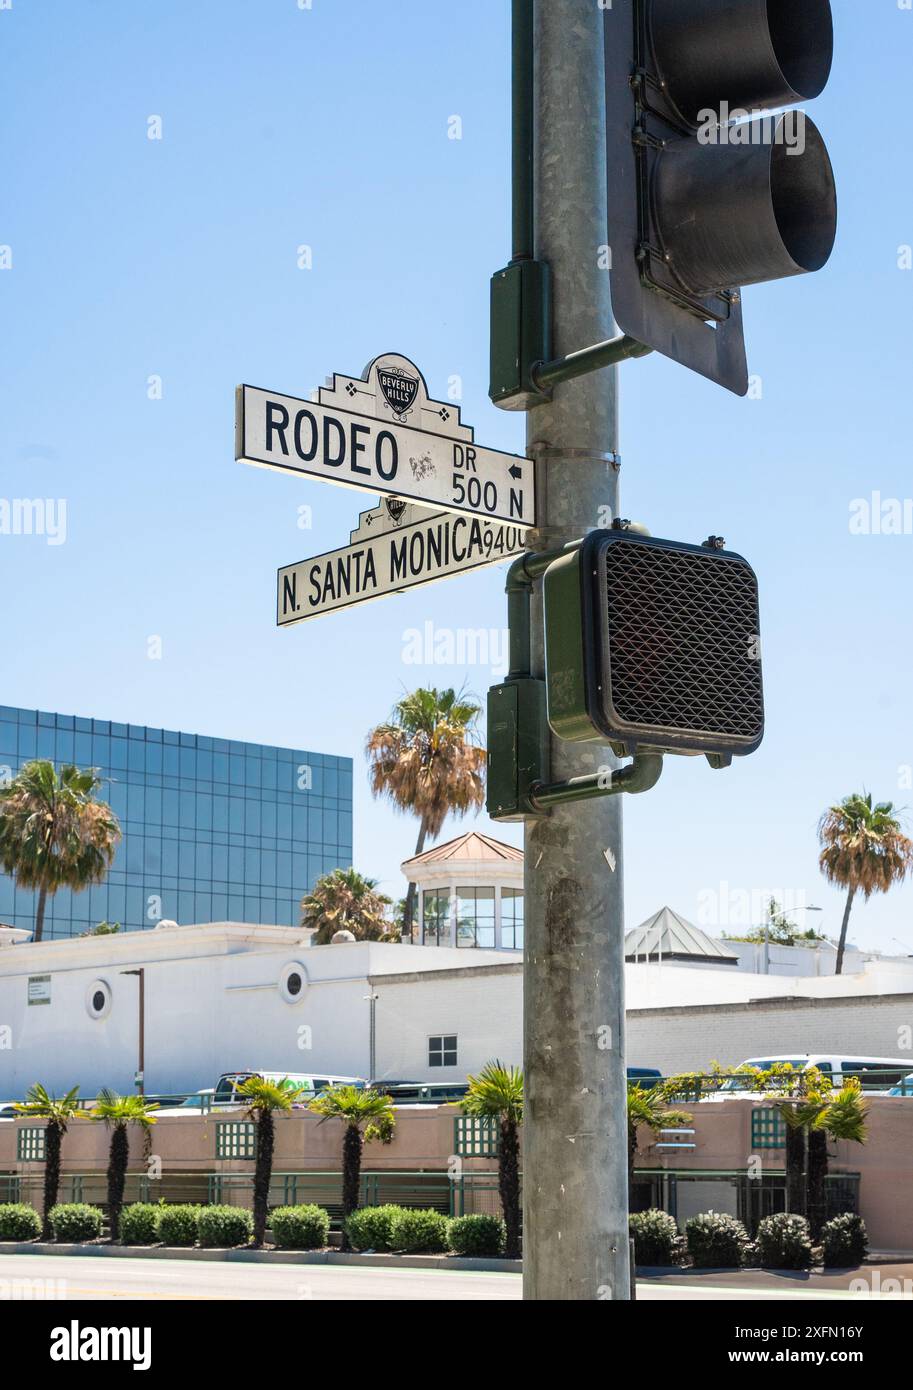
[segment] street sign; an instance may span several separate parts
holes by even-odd
[[[51,975],[28,976],[27,991],[27,1002],[29,1006],[51,1004]]]
[[[506,560],[524,552],[524,528],[504,525],[482,518],[431,512],[389,497],[377,507],[361,514],[358,528],[351,533],[351,545],[278,570],[277,625],[288,626],[331,612]]]
[[[390,353],[372,361],[362,378],[334,375],[311,401],[243,385],[236,392],[236,460],[409,501],[439,510],[476,515],[518,526],[533,527],[536,521],[534,464],[527,458],[475,445],[473,429],[462,424],[458,405],[430,399],[421,372],[408,358]]]

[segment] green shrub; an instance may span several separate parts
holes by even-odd
[[[60,1242],[84,1242],[96,1239],[101,1235],[103,1214],[101,1208],[82,1203],[56,1205],[50,1212],[50,1223],[56,1240]]]
[[[220,1247],[229,1248],[249,1244],[253,1234],[253,1218],[251,1212],[245,1208],[225,1205],[211,1205],[200,1209],[198,1223],[199,1244],[204,1247]]]
[[[868,1241],[865,1223],[860,1216],[851,1213],[847,1213],[836,1217],[826,1223],[822,1229],[823,1261],[826,1268],[853,1268],[863,1263],[868,1252]]]
[[[355,1251],[389,1251],[393,1249],[392,1236],[395,1221],[402,1214],[404,1209],[394,1203],[378,1206],[361,1208],[350,1214],[346,1222],[346,1231],[350,1243]]]
[[[188,1247],[193,1246],[197,1240],[201,1207],[184,1204],[161,1204],[158,1213],[158,1227],[159,1237],[165,1246]]]
[[[503,1255],[506,1240],[506,1229],[504,1221],[499,1217],[487,1214],[471,1214],[450,1220],[448,1228],[448,1241],[451,1250],[458,1255],[490,1258]]]
[[[0,1241],[25,1241],[37,1238],[41,1233],[42,1225],[41,1220],[36,1210],[28,1204],[20,1203],[0,1204]]]
[[[675,1219],[663,1210],[653,1209],[631,1215],[629,1219],[629,1229],[634,1241],[636,1263],[641,1266],[670,1266],[675,1264],[679,1243],[679,1234]]]
[[[276,1247],[283,1249],[310,1250],[324,1248],[328,1243],[330,1220],[329,1213],[319,1205],[304,1204],[272,1210],[269,1222]]]
[[[404,1209],[394,1219],[391,1236],[393,1250],[411,1253],[438,1253],[448,1250],[448,1217],[432,1209]]]
[[[728,1214],[710,1211],[691,1218],[686,1222],[685,1233],[687,1250],[696,1268],[738,1268],[742,1263],[744,1251],[748,1243],[747,1233],[742,1223]]]
[[[764,1269],[808,1269],[812,1260],[812,1249],[808,1223],[804,1217],[788,1213],[777,1213],[762,1220],[759,1225],[757,1239],[760,1264]]]
[[[122,1245],[151,1245],[159,1241],[158,1228],[159,1207],[153,1204],[143,1203],[137,1203],[126,1206],[121,1212],[119,1238]]]

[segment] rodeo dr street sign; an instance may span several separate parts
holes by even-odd
[[[505,526],[482,518],[431,512],[398,499],[387,498],[377,507],[361,514],[358,528],[352,532],[350,546],[278,570],[277,625],[288,626],[320,615],[499,562],[524,552],[524,527]]]
[[[461,423],[459,406],[430,399],[421,372],[407,357],[391,353],[374,359],[360,379],[335,374],[311,402],[242,384],[236,391],[236,460],[410,501],[439,510],[476,515],[529,528],[536,524],[534,465],[529,459],[475,445],[473,429]]]

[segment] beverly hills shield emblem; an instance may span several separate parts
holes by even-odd
[[[379,368],[378,373],[378,382],[384,397],[395,414],[402,416],[409,412],[414,404],[418,393],[419,380],[398,368]]]
[[[404,513],[407,505],[405,500],[397,498],[387,498],[385,501],[385,507],[388,514],[395,524],[399,524]]]

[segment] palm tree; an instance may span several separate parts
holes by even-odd
[[[318,879],[313,888],[301,901],[302,927],[314,931],[313,944],[320,945],[329,943],[336,931],[350,930],[357,940],[391,940],[390,923],[385,914],[391,900],[376,891],[377,881],[363,876],[352,868],[345,870],[338,868]]]
[[[395,1126],[395,1118],[391,1097],[372,1088],[363,1089],[350,1085],[329,1087],[310,1102],[309,1109],[321,1116],[321,1123],[334,1119],[341,1120],[345,1126],[343,1144],[342,1225],[342,1249],[349,1249],[349,1244],[346,1226],[348,1218],[359,1206],[361,1168],[364,1145],[375,1140],[387,1145],[391,1142]]]
[[[865,1143],[867,1136],[866,1114],[867,1110],[859,1080],[852,1077],[839,1091],[831,1093],[826,1082],[822,1088],[809,1090],[796,1102],[781,1107],[788,1126],[804,1135],[807,1145],[805,1192],[805,1205],[812,1237],[817,1240],[827,1217],[826,1181],[828,1173],[827,1139]]]
[[[628,1179],[629,1209],[634,1188],[635,1162],[638,1151],[638,1126],[644,1126],[655,1136],[664,1128],[679,1128],[687,1124],[692,1117],[688,1112],[672,1109],[667,1106],[663,1087],[643,1087],[640,1083],[629,1082],[627,1088],[628,1160]]]
[[[515,1066],[506,1067],[496,1060],[486,1064],[477,1077],[468,1075],[468,1090],[460,1103],[464,1114],[490,1119],[499,1125],[498,1166],[499,1191],[506,1231],[505,1256],[519,1260],[521,1252],[521,1197],[520,1193],[519,1130],[523,1118],[524,1100],[523,1072]]]
[[[60,1098],[51,1096],[41,1084],[36,1083],[28,1089],[26,1102],[16,1104],[15,1109],[29,1118],[46,1120],[43,1224],[42,1236],[46,1239],[51,1238],[50,1212],[57,1203],[59,1187],[62,1140],[70,1121],[81,1116],[82,1112],[78,1102],[79,1087],[75,1087]]]
[[[93,796],[101,784],[95,769],[81,770],[71,765],[62,766],[58,774],[50,760],[37,760],[25,763],[7,787],[0,789],[0,868],[14,876],[19,887],[38,891],[34,941],[42,939],[47,896],[64,887],[79,891],[103,881],[112,862],[121,831],[111,807]]]
[[[841,975],[850,915],[856,893],[861,890],[867,902],[874,892],[886,893],[894,884],[903,881],[913,867],[913,842],[904,835],[891,802],[873,804],[871,794],[854,793],[829,809],[821,819],[818,832],[821,849],[819,866],[828,881],[848,890],[839,939],[835,973]]]
[[[398,810],[418,816],[419,830],[415,854],[422,853],[427,837],[437,838],[449,813],[460,816],[483,805],[486,752],[475,741],[475,727],[481,708],[476,702],[453,690],[418,689],[402,698],[395,706],[388,722],[375,727],[367,736],[366,751],[370,766],[371,789],[375,796],[388,798]],[[411,937],[414,915],[416,887],[409,883],[403,917],[403,937]]]
[[[292,1110],[294,1103],[306,1088],[293,1084],[284,1079],[276,1084],[259,1077],[252,1077],[235,1087],[235,1093],[248,1101],[248,1116],[255,1121],[257,1138],[253,1202],[253,1220],[254,1224],[253,1247],[262,1248],[268,1219],[268,1202],[271,1182],[275,1136],[275,1114]]]
[[[156,1120],[151,1112],[159,1108],[157,1104],[147,1102],[142,1095],[121,1096],[108,1089],[102,1089],[89,1118],[106,1123],[111,1132],[107,1173],[107,1200],[111,1241],[118,1241],[129,1155],[129,1125],[136,1124],[146,1135]]]

